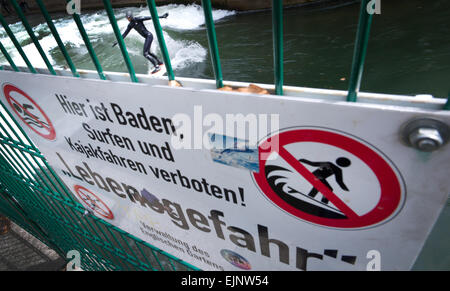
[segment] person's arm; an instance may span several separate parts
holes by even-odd
[[[334,174],[335,172],[335,177],[336,181],[341,188],[346,191],[350,191],[349,190],[345,184],[344,184],[342,175],[342,171],[338,168],[336,167],[335,169],[333,166]]]
[[[139,21],[147,21],[152,19],[152,17],[150,16],[146,17],[139,17],[134,19],[137,19]],[[165,13],[164,15],[158,17],[161,18],[167,18],[168,14],[169,13]]]
[[[321,162],[312,162],[308,160],[304,159],[300,159],[299,162],[305,163],[311,166],[320,166],[321,164]]]
[[[127,28],[123,34],[122,33],[122,38],[125,39],[128,34],[134,26],[134,24],[132,21],[127,27]]]
[[[147,17],[135,17],[135,20],[140,22],[141,21],[147,21],[152,19],[153,18],[149,16]]]
[[[134,26],[133,23],[130,23],[127,27],[127,28],[122,35],[122,38],[125,39],[128,34]],[[116,46],[119,43],[115,42],[112,47]]]

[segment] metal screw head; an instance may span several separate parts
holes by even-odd
[[[450,133],[449,127],[445,124],[437,120],[431,119],[421,118],[423,119],[417,119],[410,122],[404,127],[403,132],[403,137],[406,143],[411,146],[421,151],[427,152],[431,152],[436,150],[443,146],[447,141],[449,137]]]
[[[418,128],[409,134],[409,140],[412,146],[422,151],[430,152],[436,150],[443,145],[444,141],[440,133],[437,129],[431,128]]]

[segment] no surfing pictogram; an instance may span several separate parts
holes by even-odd
[[[79,197],[84,204],[91,210],[103,217],[111,220],[115,217],[114,216],[112,212],[104,202],[97,196],[85,187],[78,185],[74,185],[75,194]]]
[[[37,103],[27,94],[22,90],[13,85],[9,84],[3,84],[3,92],[5,97],[13,112],[34,132],[44,138],[50,140],[54,140],[56,137],[56,133],[51,121],[45,113]]]
[[[311,223],[328,227],[344,229],[355,229],[371,227],[384,223],[396,215],[400,210],[404,200],[405,192],[402,178],[392,162],[373,146],[363,140],[345,133],[330,129],[311,127],[285,130],[268,138],[260,144],[260,173],[253,173],[254,180],[264,195],[280,208],[288,213]]]

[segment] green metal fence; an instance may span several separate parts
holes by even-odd
[[[370,31],[373,15],[369,13],[367,8],[372,2],[368,0],[361,0],[360,14],[351,68],[347,98],[347,102],[356,102],[362,78],[364,63],[368,46]],[[274,74],[275,94],[283,96],[283,64],[284,60],[283,51],[283,0],[272,0],[272,20],[273,42]],[[223,87],[223,79],[215,28],[212,13],[211,0],[202,0],[210,54],[217,88]],[[150,12],[166,68],[169,81],[176,80],[171,64],[169,55],[158,16],[155,0],[146,0]],[[125,43],[120,33],[110,0],[103,0],[104,6],[113,29],[132,82],[139,82],[128,54]],[[42,0],[36,0],[39,7],[73,75],[73,76],[80,77],[66,49],[63,44]],[[74,12],[73,17],[94,65],[100,78],[106,80],[102,67],[91,44],[82,22],[78,14]],[[21,20],[51,74],[56,74],[44,53],[25,16],[18,5],[16,0],[10,0],[17,14]],[[28,59],[3,16],[0,13],[0,22],[26,64],[30,72],[37,73]],[[2,44],[0,42],[0,49],[14,71],[19,70]],[[450,110],[450,95],[443,109]],[[71,0],[60,0],[68,4]]]
[[[90,214],[76,199],[48,164],[45,158],[34,145],[23,130],[13,119],[5,106],[1,103],[0,114],[0,211],[20,226],[51,247],[65,259],[68,252],[74,250],[80,253],[81,269],[86,270],[197,270],[199,269],[163,251]],[[75,78],[80,77],[42,1],[36,1]],[[13,6],[51,74],[56,74],[41,47],[25,16],[15,0],[11,0]],[[101,66],[79,16],[75,13],[73,17],[99,75],[100,79],[106,79]],[[3,16],[0,13],[0,22],[26,64],[30,72],[38,73],[31,64]],[[131,81],[138,82],[120,33],[116,34],[129,70]],[[118,29],[110,1],[103,1],[113,28]],[[13,70],[20,71],[4,47],[0,42],[0,49]],[[168,66],[169,80],[175,79],[169,62]],[[163,44],[163,53],[168,60],[168,51]],[[158,41],[165,42],[161,34]],[[154,1],[151,8],[156,12]]]
[[[81,253],[81,268],[85,270],[196,270],[198,269],[100,219],[92,215],[74,198],[72,194],[48,164],[46,160],[20,127],[12,118],[10,114],[2,104],[0,127],[0,212],[8,216],[16,223],[53,248],[64,258],[69,251],[75,250]]]
[[[26,135],[20,127],[11,117],[5,106],[1,103],[0,136],[0,212],[8,216],[16,223],[53,248],[64,258],[70,250],[78,250],[81,255],[81,268],[87,270],[198,270],[198,269],[98,218],[92,215],[79,203],[48,164],[45,158]],[[356,40],[347,101],[356,102],[362,75],[372,19],[365,9],[370,0],[362,0],[360,16]],[[272,18],[273,26],[274,76],[275,91],[276,95],[283,95],[283,0],[272,0],[273,8]],[[212,64],[218,88],[223,87],[223,81],[219,53],[210,0],[202,0]],[[154,0],[147,0],[148,5],[170,81],[175,79]],[[131,82],[139,82],[118,27],[110,1],[103,0],[110,21],[129,72]],[[80,77],[42,1],[36,1],[74,77]],[[106,80],[102,67],[91,44],[79,15],[75,13],[73,17],[100,78]],[[13,6],[51,74],[56,74],[41,47],[25,16],[15,0],[11,0]],[[32,74],[38,72],[31,64],[3,16],[0,13],[0,22]],[[5,48],[0,42],[0,50],[14,71],[20,71]],[[444,109],[450,110],[450,94]],[[60,0],[66,3],[71,1]]]

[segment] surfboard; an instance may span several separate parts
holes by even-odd
[[[167,72],[166,68],[164,64],[163,64],[161,65],[160,66],[160,70],[158,72],[154,73],[150,73],[151,76],[162,76]]]

